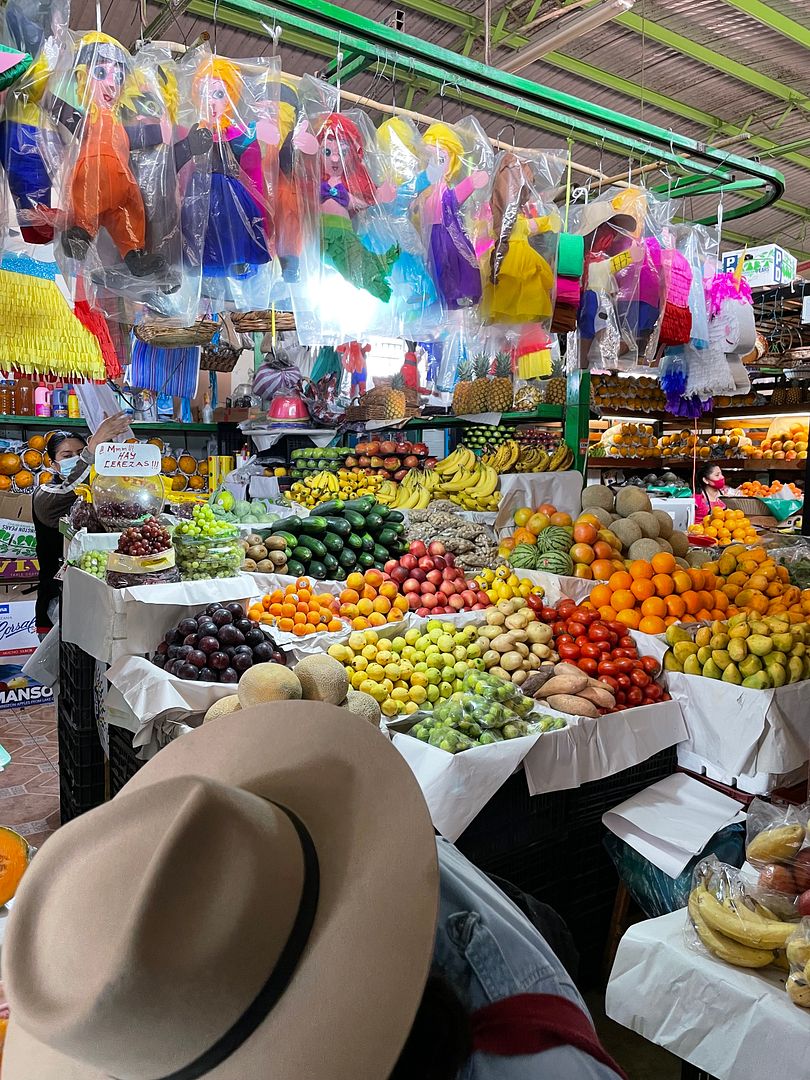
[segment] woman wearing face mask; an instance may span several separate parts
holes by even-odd
[[[63,540],[58,530],[59,519],[67,513],[76,499],[75,486],[87,477],[93,461],[96,447],[101,443],[114,441],[126,430],[129,420],[122,412],[104,420],[88,441],[82,436],[72,431],[54,431],[48,439],[45,447],[55,475],[54,482],[38,488],[33,497],[32,514],[35,529],[39,574],[36,607],[36,621],[38,632],[45,633],[53,626],[51,605],[58,598],[60,589],[55,577],[63,559]]]
[[[725,480],[720,466],[715,463],[707,463],[703,468],[699,477],[699,486],[695,499],[696,510],[695,515],[695,523],[699,524],[716,507],[724,508],[721,496],[726,487]]]

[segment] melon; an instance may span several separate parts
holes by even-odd
[[[707,562],[711,561],[712,557],[710,551],[706,549],[691,547],[686,559],[690,567],[699,567]]]
[[[634,560],[640,559],[650,562],[654,556],[660,552],[658,541],[650,538],[643,538],[633,543],[629,550],[628,555],[629,559]]]
[[[668,512],[661,510],[652,510],[659,523],[659,535],[668,540],[674,529],[673,519]]]
[[[570,556],[566,553],[555,551],[551,551],[540,555],[536,563],[536,569],[559,575],[569,576],[573,574],[574,566],[573,561]]]
[[[598,518],[598,519],[603,527],[609,527],[615,519],[615,515],[601,507],[593,506],[587,508],[587,512]]]
[[[300,682],[303,699],[314,700],[339,705],[345,700],[349,687],[348,675],[343,664],[327,654],[316,654],[302,659],[294,668],[294,675]]]
[[[659,526],[658,521],[653,513],[646,511],[637,511],[629,516],[629,520],[634,522],[640,529],[643,537],[655,539],[659,536]]]
[[[620,541],[624,551],[629,550],[633,543],[642,539],[642,531],[638,523],[629,519],[618,519],[611,524],[610,530]]]
[[[203,724],[241,709],[239,697],[236,693],[222,698],[218,700],[209,708],[204,717]]]
[[[689,569],[689,564],[685,559],[680,557],[676,557],[675,560],[677,566],[683,569]]]
[[[610,488],[601,484],[587,485],[582,492],[581,501],[582,509],[590,511],[596,507],[603,509],[608,512],[613,510],[614,504],[614,494]]]
[[[662,537],[658,537],[656,541],[658,545],[660,550],[674,555],[673,549],[669,541]]]
[[[242,676],[238,685],[238,698],[243,709],[255,705],[278,701],[300,700],[303,695],[301,683],[294,672],[279,664],[271,663],[260,663],[247,670]]]
[[[516,568],[527,569],[534,569],[538,555],[538,548],[534,545],[521,543],[516,545],[509,556],[509,561],[512,566]]]
[[[651,512],[652,508],[650,500],[646,492],[635,486],[627,486],[618,491],[615,498],[615,512],[622,517],[628,517],[634,513],[642,511]]]
[[[667,539],[672,547],[674,556],[685,558],[690,550],[690,546],[688,538],[686,534],[677,530],[673,530]]]
[[[536,548],[542,553],[553,552],[568,553],[572,543],[572,531],[564,526],[549,526],[538,535]]]
[[[356,715],[363,717],[376,726],[378,726],[382,716],[379,704],[368,693],[350,689],[342,706],[348,711]]]

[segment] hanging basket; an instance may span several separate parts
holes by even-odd
[[[202,348],[200,366],[200,370],[228,373],[233,370],[242,351],[226,344],[208,345]]]
[[[232,314],[231,319],[235,330],[242,333],[263,332],[273,331],[273,310],[254,310],[246,312]],[[285,311],[275,311],[275,328],[276,332],[289,331],[294,331],[296,327],[294,313]]]
[[[199,346],[207,346],[221,327],[219,323],[206,319],[199,319],[191,327],[180,327],[154,320],[145,321],[134,326],[135,336],[146,344],[161,348],[179,348]]]

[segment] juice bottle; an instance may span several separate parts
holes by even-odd
[[[34,412],[33,389],[31,383],[27,380],[22,380],[17,382],[16,387],[16,405],[17,415],[26,416],[31,416]]]
[[[73,386],[71,386],[69,390],[67,403],[68,415],[69,418],[78,418],[81,416],[80,403],[77,395]]]
[[[37,386],[34,392],[34,400],[35,416],[51,417],[51,392],[45,384],[40,382]]]

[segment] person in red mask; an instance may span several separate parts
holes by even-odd
[[[720,466],[715,463],[708,463],[702,468],[698,482],[698,488],[695,498],[695,523],[699,524],[716,507],[724,507],[721,496],[726,486],[725,479]]]

